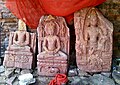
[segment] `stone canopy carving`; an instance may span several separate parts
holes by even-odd
[[[111,68],[112,50],[112,43],[113,27],[112,23],[107,20],[96,8],[94,8],[88,7],[90,8],[85,8],[81,10],[76,12],[74,15],[74,22],[76,38],[76,59],[78,68],[84,71],[91,72],[109,71]]]
[[[50,15],[46,16],[48,15],[41,17],[37,30],[38,34],[38,48],[39,54],[37,56],[37,60],[38,60],[37,64],[38,70],[39,75],[50,76],[54,76],[58,73],[66,73],[67,71],[67,61],[69,53],[69,30],[64,19],[65,18]]]
[[[26,25],[23,21],[19,20],[18,27],[18,31],[14,32],[10,32],[9,40],[9,44],[6,51],[5,52],[5,56],[4,60],[3,65],[7,67],[13,67],[24,68],[31,69],[33,65],[34,55],[35,55],[36,41],[36,34],[34,33],[30,33],[26,31]]]

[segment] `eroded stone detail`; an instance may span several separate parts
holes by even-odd
[[[103,16],[96,8],[85,8],[79,11],[74,14],[74,21],[76,37],[76,55],[77,65],[79,69],[90,72],[108,71],[109,71],[111,67],[112,51],[112,42],[113,26],[111,22],[110,22],[105,18]]]

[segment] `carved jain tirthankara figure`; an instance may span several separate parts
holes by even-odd
[[[50,16],[45,16],[41,17],[37,30],[38,34],[38,46],[39,54],[37,56],[37,60],[38,60],[37,64],[38,70],[39,75],[51,76],[55,76],[58,73],[66,73],[67,71],[67,60],[69,53],[69,30],[64,19],[65,18],[59,17],[55,17],[57,16],[48,15]]]
[[[19,20],[18,25],[18,31],[15,32],[13,38],[13,44],[7,47],[9,48],[6,49],[10,50],[9,49],[15,50],[19,49],[17,50],[22,50],[27,49],[25,50],[30,50],[30,45],[29,47],[30,41],[30,36],[29,32],[25,31],[28,30],[26,28],[26,24],[21,20]]]
[[[106,19],[103,16],[96,8],[85,8],[75,13],[74,16],[75,29],[76,37],[76,59],[78,68],[85,71],[92,72],[109,71],[111,67],[112,51],[112,40],[113,26],[111,22],[110,22]]]
[[[3,61],[4,66],[9,67],[15,67],[22,68],[31,69],[32,67],[34,57],[36,44],[36,34],[34,33],[30,33],[26,31],[27,29],[26,30],[26,25],[23,21],[19,20],[18,25],[18,31],[14,32],[10,32],[9,40],[9,44],[6,51],[5,52],[5,56],[4,63]]]
[[[47,36],[44,37],[43,45],[43,49],[46,50],[42,52],[38,55],[41,57],[45,57],[50,56],[51,57],[52,56],[56,57],[61,56],[61,58],[67,59],[67,55],[61,51],[60,50],[60,41],[58,36],[53,33],[55,33],[54,29],[55,31],[55,24],[52,22],[48,22],[50,23],[46,23],[45,27],[45,31],[47,35]]]

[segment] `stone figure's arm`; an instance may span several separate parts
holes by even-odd
[[[89,36],[89,33],[87,29],[87,33],[86,31],[84,37],[85,35],[84,39],[82,36],[83,39],[82,40],[84,45],[87,45],[88,40]],[[89,28],[88,27],[88,29],[89,29]]]
[[[107,37],[106,33],[103,33],[101,28],[99,28],[98,32],[99,30],[99,38],[100,36],[99,40],[100,42],[104,39],[105,42],[107,38]]]
[[[89,40],[88,39],[88,35],[89,37],[88,32],[86,32],[85,35],[85,41]]]
[[[26,34],[26,36],[25,45],[29,45],[30,41],[30,35],[27,31]]]
[[[47,49],[47,44],[46,46],[47,42],[47,40],[45,36],[43,43],[43,48],[46,52],[50,51]]]
[[[104,36],[104,35],[101,28],[97,28],[100,30],[98,30],[100,34],[100,36]]]
[[[13,37],[13,44],[19,45],[18,44],[18,43],[16,39],[17,38],[17,34],[16,31]]]
[[[60,41],[58,37],[56,35],[57,44],[57,48],[53,51],[56,53],[60,50]]]

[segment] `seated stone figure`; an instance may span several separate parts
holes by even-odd
[[[47,36],[44,37],[43,45],[43,49],[46,51],[41,52],[39,55],[39,57],[45,57],[49,56],[47,57],[51,56],[49,57],[54,56],[56,59],[58,57],[60,60],[60,57],[59,57],[57,56],[62,56],[61,57],[62,58],[67,59],[67,55],[61,51],[60,50],[60,41],[58,36],[54,35],[55,25],[53,22],[49,22],[51,23],[48,23],[45,25],[45,29],[47,29],[46,32]]]
[[[30,41],[30,36],[29,32],[26,31],[26,24],[22,21],[20,19],[18,25],[19,23],[18,27],[19,25],[18,29],[19,30],[15,32],[13,38],[13,44],[7,47],[9,48],[6,49],[10,50],[8,49],[15,50],[30,50],[30,45],[29,47]]]
[[[9,44],[6,51],[5,52],[5,56],[4,60],[3,65],[7,67],[13,67],[24,68],[31,69],[33,64],[34,55],[35,53],[35,49],[36,45],[33,43],[36,43],[36,37],[35,33],[30,33],[26,31],[26,25],[23,21],[19,20],[18,25],[18,31],[14,32],[10,32],[9,40]]]
[[[65,18],[59,17],[58,17],[50,15],[48,17],[47,15],[42,17],[41,18],[37,29],[38,35],[38,48],[39,54],[37,56],[37,60],[38,60],[37,64],[38,72],[39,75],[48,76],[54,76],[58,73],[62,73],[66,74],[67,72],[67,61],[69,53],[69,30],[64,19]]]

